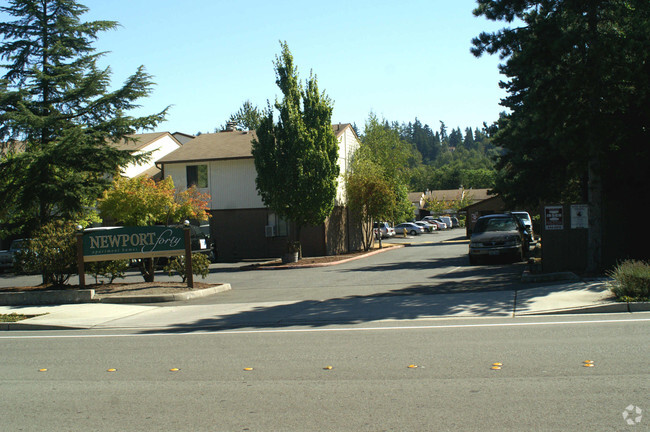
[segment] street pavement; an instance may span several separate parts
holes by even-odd
[[[112,330],[1,332],[2,362],[0,369],[0,421],[4,431],[51,431],[369,431],[627,431],[648,430],[650,331],[650,312],[615,314],[505,318],[453,318],[428,321],[370,322],[359,325],[340,325],[200,331],[182,333]]]
[[[250,263],[214,264],[206,283],[230,283],[232,290],[209,297],[191,301],[142,305],[93,303],[49,306],[1,306],[0,313],[16,313],[38,316],[4,327],[14,329],[82,328],[111,329],[186,330],[208,328],[287,327],[299,325],[355,324],[378,321],[430,319],[445,317],[511,317],[545,313],[596,312],[628,312],[624,304],[612,305],[606,281],[601,279],[540,284],[521,283],[521,275],[525,268],[524,264],[496,264],[470,267],[466,261],[467,240],[457,230],[413,238],[395,238],[388,242],[407,246],[354,261],[327,267],[268,271],[254,270],[242,271],[241,267]],[[157,275],[157,280],[170,280],[162,275]],[[0,282],[9,283],[4,277]]]
[[[648,358],[650,354],[650,313],[592,313],[607,306],[605,281],[595,280],[549,284],[521,283],[524,264],[467,265],[467,242],[453,232],[399,241],[413,245],[330,267],[269,271],[240,271],[242,264],[213,264],[207,282],[232,284],[232,290],[209,297],[185,301],[142,305],[85,304],[38,307],[3,307],[0,312],[48,313],[28,320],[41,332],[17,328],[0,333],[2,348],[0,419],[3,430],[93,431],[457,431],[589,431],[648,430]],[[586,306],[591,314],[574,314]]]

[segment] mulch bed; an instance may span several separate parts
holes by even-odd
[[[138,295],[161,294],[184,292],[203,289],[216,285],[194,281],[194,288],[188,288],[186,283],[180,282],[157,282],[145,282],[127,283],[115,282],[111,284],[86,284],[85,289],[95,289],[96,294],[100,297],[113,296],[127,296]],[[75,290],[79,289],[79,285],[68,285],[61,287],[54,287],[50,285],[37,285],[39,286],[7,287],[0,288],[0,292],[14,292],[35,291],[58,290]]]
[[[243,269],[251,269],[268,267],[277,268],[297,268],[320,264],[327,264],[359,257],[366,255],[377,250],[378,249],[370,249],[372,250],[336,255],[317,257],[303,257],[298,262],[283,264],[281,260],[277,260],[254,264],[250,266],[247,266]],[[388,249],[395,246],[393,245],[384,245],[382,249]]]

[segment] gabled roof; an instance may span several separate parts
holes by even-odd
[[[424,195],[422,192],[410,192],[412,193],[408,193],[408,198],[410,202],[415,203],[420,203],[420,202]]]
[[[179,146],[183,145],[174,137],[168,132],[154,132],[153,133],[149,133],[126,135],[136,141],[123,139],[112,145],[119,150],[128,150],[134,152],[141,150],[150,144],[163,137],[169,135]],[[13,144],[15,152],[19,153],[25,151],[25,143],[18,141],[11,143],[0,143],[0,154],[4,155],[8,153],[8,146]]]
[[[252,140],[256,138],[256,131],[225,131],[223,132],[204,134],[199,135],[176,150],[156,161],[156,164],[194,162],[212,160],[219,160],[252,158]],[[351,125],[348,123],[331,125],[337,138],[339,138]]]
[[[208,133],[199,135],[176,150],[156,161],[157,164],[200,161],[209,160],[231,159],[252,158],[252,139],[256,138],[255,132],[232,131],[228,132]]]
[[[152,133],[147,133],[128,135],[128,138],[132,138],[136,140],[134,141],[130,139],[128,141],[124,139],[114,145],[118,150],[124,150],[137,151],[141,150],[153,142],[167,135],[174,140],[178,142],[169,132],[154,132]],[[182,144],[178,143],[179,147]]]

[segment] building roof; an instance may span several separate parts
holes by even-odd
[[[141,150],[153,142],[165,136],[169,135],[172,139],[177,140],[168,132],[155,132],[151,133],[147,133],[128,135],[129,140],[123,139],[119,142],[115,144],[115,147],[120,150],[129,150],[134,152]],[[177,144],[181,145],[180,143]]]
[[[469,195],[473,203],[474,202],[481,201],[489,198],[494,195],[488,193],[490,189],[453,189],[449,190],[444,190],[426,191],[424,194],[426,199],[434,199],[440,201],[458,201]]]
[[[191,162],[211,160],[220,160],[252,158],[252,140],[256,138],[256,131],[224,131],[222,132],[203,134],[199,135],[176,150],[156,161],[157,164]],[[348,123],[331,125],[337,138],[344,133],[347,128],[352,126]]]
[[[162,172],[157,166],[153,166],[137,175],[136,176],[136,177],[140,177],[151,178],[157,181],[162,179]]]

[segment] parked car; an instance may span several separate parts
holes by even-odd
[[[460,227],[460,223],[457,217],[451,216],[450,218],[452,222],[452,228]]]
[[[424,233],[424,228],[421,227],[413,223],[409,222],[405,222],[398,225],[394,227],[396,234],[402,234],[407,233],[411,235],[418,235]]]
[[[446,224],[448,229],[454,228],[453,227],[453,223],[450,217],[448,216],[441,216],[439,219]]]
[[[469,253],[469,261],[471,265],[478,264],[481,259],[488,257],[500,257],[504,256],[513,258],[516,261],[523,261],[528,254],[529,248],[529,240],[526,229],[517,217],[510,214],[494,214],[480,217],[475,224],[470,240]]]
[[[510,213],[514,215],[515,215],[525,227],[528,231],[531,242],[533,241],[534,237],[533,230],[532,221],[531,217],[529,213],[524,211],[514,211]]]
[[[374,222],[374,229],[376,233],[378,229],[381,233],[381,237],[383,238],[387,238],[395,236],[395,232],[394,228],[389,225],[388,222]]]
[[[425,221],[416,221],[412,223],[414,223],[417,225],[422,227],[425,231],[426,232],[430,233],[437,229],[437,226],[431,224]]]
[[[422,220],[432,224],[434,223],[437,225],[438,229],[447,229],[447,225],[443,221],[438,218],[434,218],[433,216],[425,216]]]
[[[206,227],[202,226],[198,226],[190,224],[189,226],[191,247],[192,253],[201,253],[207,255],[211,262],[216,262],[216,255],[211,238],[209,234],[209,225],[207,228],[208,232],[206,235]],[[170,225],[179,228],[184,228],[184,225],[178,224],[176,225]]]
[[[13,268],[15,263],[16,253],[20,252],[22,248],[22,245],[25,240],[21,239],[17,239],[12,241],[8,250],[0,251],[0,270],[5,271]]]

